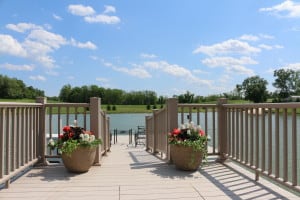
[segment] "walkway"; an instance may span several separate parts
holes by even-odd
[[[93,166],[88,173],[80,174],[73,174],[66,171],[63,166],[52,165],[44,168],[34,168],[16,181],[11,184],[9,189],[0,190],[0,199],[45,200],[89,199],[118,200],[147,200],[162,199],[191,200],[212,199],[216,200],[237,199],[300,199],[300,198],[262,179],[257,183],[253,181],[254,174],[250,173],[248,178],[248,172],[241,169],[237,169],[235,165],[229,162],[229,168],[223,165],[212,162],[198,171],[192,173],[176,170],[173,165],[169,165],[145,151],[140,147],[136,148],[126,146],[127,137],[121,136],[117,145],[113,145],[108,156],[103,158],[101,167]]]

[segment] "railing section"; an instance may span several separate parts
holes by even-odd
[[[66,125],[73,125],[76,121],[76,125],[80,126],[94,133],[96,138],[101,138],[102,144],[97,152],[96,156],[95,163],[99,163],[102,155],[109,151],[110,147],[109,121],[109,118],[104,111],[101,110],[101,103],[99,98],[91,98],[89,103],[51,103],[45,104],[48,114],[48,121],[46,129],[47,141],[52,138],[57,139],[59,133],[62,133],[62,127]],[[51,150],[47,148],[46,158],[58,158],[61,156],[57,154],[57,149]]]
[[[15,176],[21,172],[28,167],[38,162],[39,156],[40,155],[39,148],[39,139],[40,121],[39,116],[42,108],[42,104],[33,104],[4,103],[0,103],[0,184],[4,182],[7,188],[10,183],[11,178]]]
[[[156,152],[166,153],[169,160],[168,142],[166,138],[169,131],[183,123],[192,121],[196,124],[201,125],[210,139],[208,146],[208,153],[219,155],[218,161],[222,162],[229,158],[255,171],[255,179],[258,180],[260,175],[266,176],[271,179],[294,190],[300,192],[299,186],[300,176],[300,145],[296,145],[300,143],[300,119],[299,115],[300,107],[300,103],[284,103],[276,104],[272,103],[258,104],[227,104],[227,99],[220,99],[217,104],[178,104],[176,100],[172,99],[168,99],[165,109],[153,111],[153,115],[146,118],[147,149]]]
[[[178,122],[180,123],[178,124],[183,124],[188,122],[192,122],[197,125],[200,125],[201,127],[205,132],[209,139],[208,144],[208,154],[218,154],[218,132],[217,125],[218,121],[217,116],[217,105],[215,104],[178,104],[179,118]]]
[[[300,121],[297,111],[299,112],[300,104],[298,103],[287,103],[283,104],[249,104],[237,105],[227,104],[223,106],[227,108],[227,148],[228,146],[227,152],[228,156],[239,163],[254,170],[256,174],[256,179],[258,181],[259,175],[264,175],[286,186],[299,191],[299,183],[300,177],[298,171],[300,158],[298,153],[300,149],[297,145],[300,141],[298,136],[300,132]]]
[[[46,159],[53,158],[58,158],[57,152],[51,151],[47,146],[48,141],[51,137],[57,139],[58,134],[62,132],[62,127],[66,125],[74,124],[74,120],[82,127],[93,132],[97,138],[101,138],[103,143],[98,149],[95,160],[95,164],[99,163],[102,155],[110,150],[109,117],[101,109],[101,103],[99,98],[91,98],[89,103],[46,103],[46,98],[37,98],[37,103],[0,103],[0,185],[4,183],[8,187],[12,178],[31,166],[38,163],[43,165],[47,164]]]
[[[217,115],[217,105],[213,104],[178,104],[177,99],[171,99],[173,98],[167,100],[166,108],[159,110],[154,110],[152,116],[146,118],[147,149],[151,150],[155,153],[159,152],[167,154],[168,159],[169,157],[169,147],[167,137],[168,133],[182,124],[193,121],[195,124],[200,125],[204,130],[210,139],[208,148],[209,154],[218,154],[218,135],[217,122],[218,124]]]

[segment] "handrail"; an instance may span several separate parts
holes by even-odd
[[[95,161],[95,164],[99,163],[103,154],[110,150],[109,118],[104,111],[101,110],[100,98],[91,98],[89,103],[46,103],[46,98],[37,98],[37,103],[22,103],[0,102],[0,184],[4,183],[6,187],[9,187],[11,179],[17,174],[33,165],[37,164],[46,165],[48,158],[58,158],[46,145],[48,138],[56,137],[61,130],[62,126],[70,124],[75,118],[79,123],[79,125],[94,132],[96,137],[103,139],[103,144],[98,149]]]
[[[228,104],[226,99],[220,99],[217,104],[181,104],[175,103],[170,107],[168,98],[166,105],[167,110],[176,110],[176,113],[167,113],[166,119],[173,119],[171,123],[178,125],[187,121],[194,121],[194,123],[200,124],[211,139],[210,144],[209,153],[215,155],[219,155],[218,162],[224,162],[227,158],[255,171],[255,179],[258,180],[260,175],[266,176],[271,179],[296,191],[300,192],[300,175],[298,172],[298,162],[300,155],[298,151],[297,142],[299,141],[300,127],[300,115],[296,114],[300,107],[300,103],[288,103]],[[156,120],[158,112],[160,114],[163,110],[153,111],[153,115],[146,118],[147,150],[151,150],[155,153],[166,153],[167,160],[171,159],[169,153],[164,151],[168,147],[168,142],[165,140],[161,147],[157,148],[156,141],[163,137],[172,130],[169,120],[166,121]],[[161,127],[161,129],[166,131],[157,135],[156,127]]]

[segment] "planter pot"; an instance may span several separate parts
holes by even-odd
[[[202,163],[203,156],[202,151],[194,151],[192,147],[188,147],[180,145],[171,145],[170,153],[171,155],[171,159],[177,168],[181,170],[189,171],[193,171],[197,170]]]
[[[92,148],[88,147],[79,147],[69,155],[62,153],[61,157],[64,164],[64,165],[68,171],[72,172],[79,173],[87,172],[90,168],[94,162],[96,153],[96,147]]]

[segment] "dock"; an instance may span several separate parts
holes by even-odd
[[[215,157],[209,157],[207,164],[203,166],[194,172],[189,172],[177,170],[172,164],[168,164],[158,156],[155,156],[145,150],[143,145],[135,147],[134,145],[128,145],[128,136],[122,135],[118,139],[118,143],[112,145],[111,150],[108,154],[101,159],[101,166],[92,166],[88,173],[76,174],[67,172],[63,165],[53,164],[43,167],[35,167],[13,182],[8,189],[0,189],[0,199],[45,200],[55,199],[56,200],[81,199],[125,200],[165,200],[169,199],[184,200],[204,200],[249,199],[300,199],[298,195],[269,182],[261,177],[258,182],[254,181],[254,174],[247,171],[230,161],[224,165],[214,162]]]

